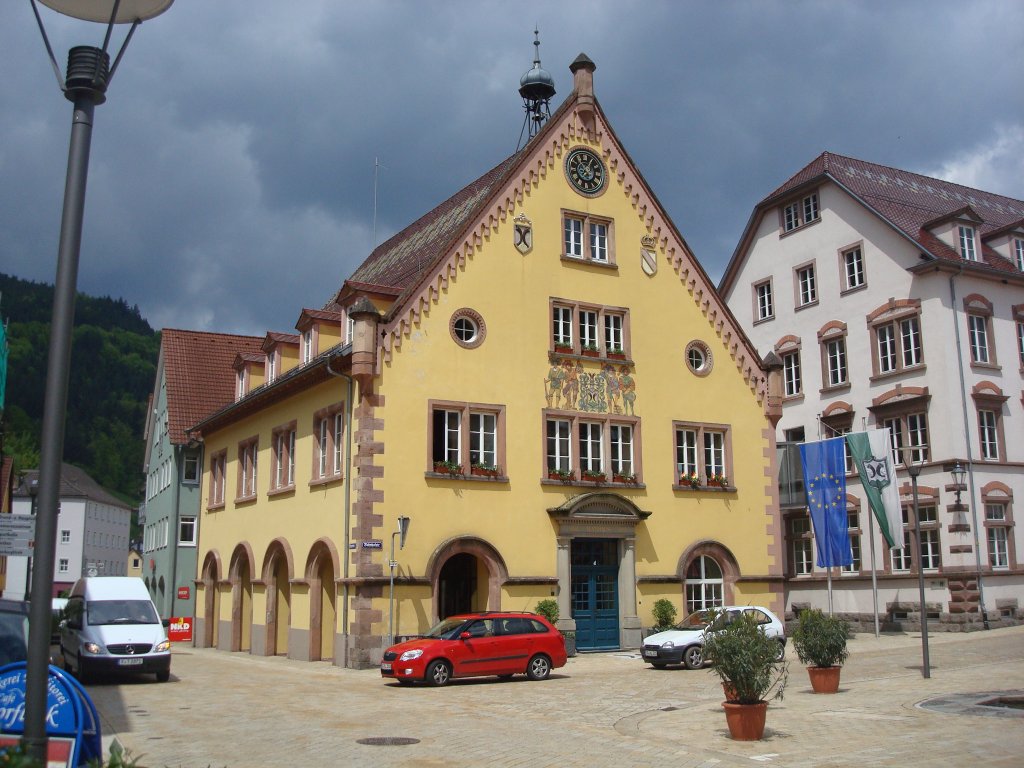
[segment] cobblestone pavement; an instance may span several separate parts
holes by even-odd
[[[631,651],[579,655],[545,681],[456,680],[446,688],[404,687],[381,679],[377,670],[346,670],[329,665],[189,648],[175,648],[170,683],[158,684],[144,678],[89,686],[101,716],[105,745],[115,738],[148,768],[260,768],[264,766],[616,766],[698,767],[711,766],[913,766],[964,765],[1017,767],[1024,764],[1024,710],[976,706],[983,692],[1024,693],[1024,626],[964,634],[930,635],[931,679],[922,678],[920,635],[858,635],[852,640],[838,695],[814,695],[793,649],[789,648],[790,676],[784,700],[770,703],[764,740],[738,743],[729,738],[721,705],[721,686],[712,671],[654,670]],[[360,740],[399,737],[417,741],[410,744],[372,745]],[[917,706],[936,698],[935,706]]]

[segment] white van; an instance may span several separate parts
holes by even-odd
[[[168,681],[170,673],[170,645],[162,623],[143,581],[137,577],[89,577],[79,579],[72,589],[64,609],[65,619],[61,625],[60,645],[64,668],[84,682],[88,677],[105,673],[155,673],[158,682]]]

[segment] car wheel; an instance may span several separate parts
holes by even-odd
[[[659,662],[651,662],[652,666],[656,669],[660,669],[659,670],[667,668],[667,664]]]
[[[686,668],[692,670],[703,667],[703,651],[701,646],[691,646],[684,651],[683,660]]]
[[[451,680],[451,669],[447,662],[440,660],[436,660],[428,666],[426,673],[426,681],[431,685],[438,687],[446,685]]]
[[[528,678],[532,680],[543,680],[549,676],[551,669],[551,662],[549,658],[542,654],[537,654],[531,658],[528,664],[526,673]]]
[[[170,675],[169,669],[165,671],[158,671],[156,674],[156,678],[157,682],[163,683],[168,682]]]
[[[775,661],[780,662],[784,660],[786,651],[785,646],[782,642],[779,641],[775,656]]]

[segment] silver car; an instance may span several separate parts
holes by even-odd
[[[660,670],[670,664],[684,664],[688,670],[703,667],[703,649],[706,636],[726,626],[744,613],[753,615],[765,633],[779,642],[777,658],[781,660],[785,653],[786,638],[784,625],[771,610],[759,606],[726,606],[718,608],[698,611],[691,614],[671,629],[654,634],[643,639],[642,660]],[[714,624],[708,623],[714,616]]]

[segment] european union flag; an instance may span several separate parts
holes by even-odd
[[[814,531],[818,567],[851,565],[853,560],[847,525],[844,438],[840,437],[813,443],[807,443],[800,446],[806,497]]]

